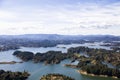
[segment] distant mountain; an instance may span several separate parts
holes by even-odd
[[[120,36],[106,35],[65,35],[51,34],[27,34],[23,35],[0,35],[0,39],[23,39],[38,40],[85,40],[100,41],[120,41]]]

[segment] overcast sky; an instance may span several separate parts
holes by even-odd
[[[20,34],[37,34],[41,33],[46,34],[56,34],[75,35],[94,35],[98,34],[105,35],[103,34],[116,35],[120,35],[120,0],[0,0],[0,35],[7,34],[5,35],[11,34],[9,35]]]

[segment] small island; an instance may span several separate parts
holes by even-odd
[[[65,67],[77,68],[77,65],[69,64],[64,64]]]
[[[72,78],[61,74],[48,74],[43,76],[42,76],[40,80],[76,80]]]
[[[26,80],[28,77],[29,76],[31,75],[29,73],[25,71],[24,72],[20,72],[16,71],[18,72],[14,72],[8,71],[0,70],[0,80]]]
[[[14,61],[9,61],[11,62],[0,62],[0,64],[13,64],[20,63],[24,63],[22,61],[18,62]]]

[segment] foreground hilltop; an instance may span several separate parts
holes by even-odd
[[[0,70],[0,80],[25,80],[31,75],[29,73],[25,71],[24,72],[20,72],[16,71],[18,72],[14,72],[8,71]]]
[[[48,75],[44,75],[43,78],[42,76],[40,80],[76,80],[74,79],[64,75],[58,74],[46,74]]]

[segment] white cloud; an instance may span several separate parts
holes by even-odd
[[[101,5],[94,4],[90,3],[84,4],[78,3],[80,4],[75,4],[73,5],[67,4],[60,6],[47,5],[46,7],[34,6],[20,6],[9,8],[11,9],[6,8],[0,9],[0,34],[21,34],[38,33],[63,34],[105,34],[120,35],[119,28],[120,30],[120,3],[116,3],[108,5],[101,6]]]

